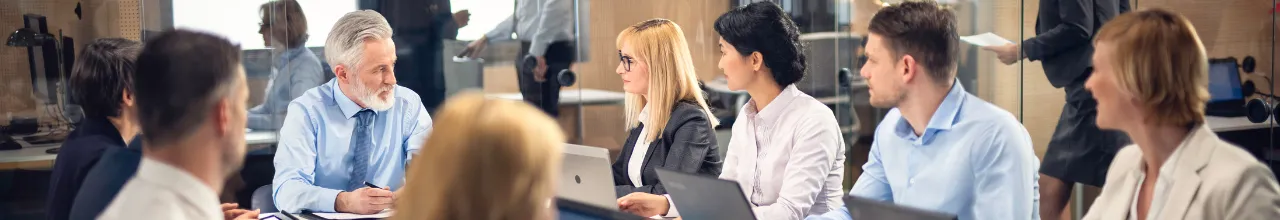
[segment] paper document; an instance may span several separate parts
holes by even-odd
[[[310,213],[322,218],[329,219],[383,219],[388,218],[395,212],[389,209],[387,209],[375,214],[365,215],[356,214],[348,213]]]
[[[999,36],[990,32],[969,36],[964,36],[960,37],[961,40],[973,45],[985,47],[988,46],[997,46],[1009,44],[1013,44],[1014,42]]]

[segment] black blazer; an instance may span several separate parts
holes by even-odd
[[[77,194],[81,187],[84,179],[101,157],[108,149],[119,148],[123,149],[127,146],[117,128],[107,118],[97,117],[87,117],[78,124],[75,130],[71,132],[61,146],[50,177],[50,185],[46,207],[47,219],[54,220],[69,219],[69,215],[73,202],[77,200]],[[135,142],[141,138],[134,138]]]
[[[678,102],[671,112],[671,118],[667,123],[661,136],[650,144],[643,163],[641,179],[643,187],[635,187],[629,177],[628,172],[628,167],[634,146],[640,137],[640,133],[645,128],[643,124],[630,130],[629,135],[617,160],[613,163],[612,168],[616,192],[619,197],[635,192],[643,192],[653,194],[667,194],[666,190],[659,181],[655,169],[659,167],[703,175],[718,176],[721,172],[723,161],[719,156],[715,133],[710,123],[709,117],[698,105],[687,102]]]
[[[1041,61],[1046,75],[1051,84],[1057,88],[1065,88],[1068,102],[1091,98],[1082,86],[1090,74],[1091,58],[1093,52],[1092,39],[1105,22],[1130,9],[1128,0],[1040,0],[1039,12],[1036,25],[1036,36],[1022,42],[1022,52],[1030,61]]]

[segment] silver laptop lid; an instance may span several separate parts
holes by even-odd
[[[570,144],[565,144],[564,155],[562,163],[562,169],[557,192],[557,196],[567,199],[602,207],[617,211],[616,196],[608,150],[604,148]]]

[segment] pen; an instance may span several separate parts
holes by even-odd
[[[366,181],[365,183],[364,181],[364,185],[371,188],[377,188],[381,189],[382,187],[377,186],[370,183]]]

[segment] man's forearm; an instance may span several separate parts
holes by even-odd
[[[273,197],[277,206],[281,211],[294,212],[299,212],[303,209],[320,212],[333,212],[338,210],[335,206],[338,198],[342,191],[320,187],[294,181],[286,181],[285,183],[277,187],[276,193]]]

